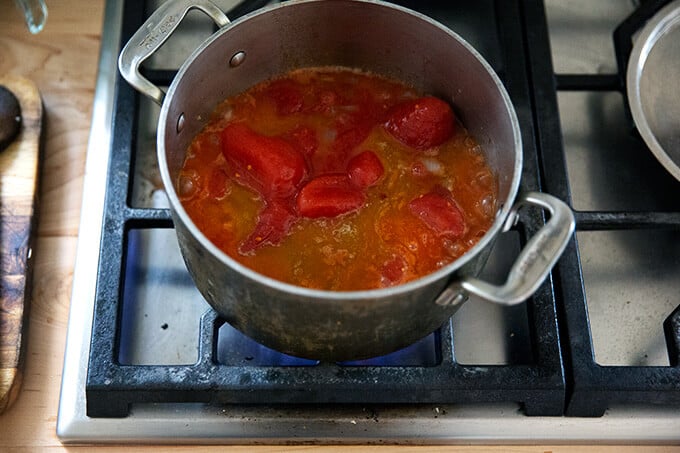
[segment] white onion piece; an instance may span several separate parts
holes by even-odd
[[[430,157],[424,157],[420,159],[420,160],[428,171],[433,174],[441,176],[443,174],[443,170],[442,165],[438,159]]]

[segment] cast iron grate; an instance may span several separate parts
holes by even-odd
[[[578,248],[574,238],[561,259],[557,274],[558,299],[561,303],[563,346],[567,368],[567,395],[566,416],[600,416],[614,404],[641,403],[680,405],[680,370],[678,352],[680,348],[680,306],[667,318],[663,326],[669,357],[670,366],[602,366],[595,361],[592,336],[590,330]],[[531,87],[536,126],[540,132],[538,138],[542,174],[546,191],[564,200],[571,199],[564,153],[551,151],[563,148],[557,104],[557,91],[617,91],[622,93],[625,102],[625,79],[627,60],[631,52],[633,35],[669,0],[645,0],[614,32],[613,36],[619,72],[614,74],[555,74],[552,67],[545,12],[539,2],[523,0],[524,21],[533,25],[526,28]],[[680,211],[575,211],[577,231],[680,229]],[[666,175],[648,175],[653,179]],[[635,134],[632,122],[630,133]]]
[[[526,304],[533,357],[529,364],[485,365],[468,366],[455,362],[454,335],[449,322],[433,336],[437,346],[437,363],[429,366],[359,366],[321,363],[310,367],[280,366],[227,366],[216,361],[215,332],[224,322],[210,311],[203,317],[200,329],[198,362],[191,365],[124,365],[118,362],[118,353],[128,233],[131,229],[173,228],[168,210],[131,207],[130,203],[139,95],[119,77],[112,126],[113,139],[108,181],[86,389],[87,413],[89,417],[125,417],[133,403],[183,402],[265,404],[303,403],[318,404],[366,404],[520,402],[526,415],[560,415],[564,413],[566,393],[564,368],[553,279],[549,278]],[[533,104],[539,93],[527,83],[530,78],[539,79],[545,67],[540,70],[530,68],[528,51],[537,51],[528,45],[532,32],[524,28],[528,24],[545,22],[542,8],[534,2],[487,0],[489,16],[482,19],[487,23],[495,23],[497,38],[494,47],[481,52],[492,56],[492,64],[501,77],[516,107],[521,126],[525,157],[521,190],[542,190],[539,149],[546,149],[543,134],[539,129],[544,118],[541,111],[534,111]],[[122,43],[144,22],[146,6],[141,2],[127,1],[124,8]],[[543,225],[545,220],[541,214],[526,212],[517,228],[519,238],[529,237]],[[579,265],[572,242],[570,257],[557,268],[557,275],[579,275]],[[411,7],[420,9],[445,23],[445,18],[436,17],[437,12],[448,7],[433,2],[404,3]],[[146,75],[160,86],[169,84],[173,71],[151,71]],[[568,198],[568,187],[550,187],[548,191]],[[554,105],[541,106],[545,110],[555,109]]]

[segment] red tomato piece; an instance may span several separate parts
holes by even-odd
[[[328,174],[314,178],[304,185],[300,191],[297,198],[297,206],[298,212],[301,216],[313,218],[322,217],[334,217],[357,210],[365,203],[365,195],[361,190],[351,184],[347,175],[343,174]]]
[[[295,147],[282,138],[264,136],[256,133],[242,123],[232,123],[224,128],[221,135],[223,154],[228,162],[233,168],[235,180],[257,191],[267,199],[288,197],[294,194],[298,186],[306,175],[307,171],[305,159]]]
[[[335,154],[348,157],[354,149],[364,141],[369,135],[373,127],[381,123],[382,113],[377,113],[378,109],[370,99],[362,99],[362,103],[353,106],[354,110],[339,113],[334,123],[334,127],[337,133],[336,138],[332,145],[332,150]]]
[[[343,99],[335,90],[329,89],[324,89],[314,93],[314,102],[310,109],[310,111],[327,115],[333,115],[335,108],[343,102]]]
[[[462,213],[453,199],[449,191],[443,188],[435,188],[435,189],[413,200],[409,204],[409,208],[412,213],[423,221],[428,227],[441,236],[447,236],[453,239],[460,237],[465,231],[466,227],[465,221]]]
[[[453,135],[455,119],[454,114],[449,104],[435,97],[429,96],[403,102],[388,110],[388,118],[385,124],[386,130],[397,139],[407,145],[419,150],[427,149],[441,144]]]
[[[351,151],[365,140],[369,135],[371,127],[369,124],[357,124],[351,126],[339,129],[335,140],[332,145],[332,149],[335,155],[347,156]]]
[[[364,151],[359,154],[351,158],[347,166],[347,171],[351,182],[358,187],[363,188],[369,187],[377,183],[383,174],[384,172],[384,168],[380,160],[376,154],[371,151]]]
[[[276,106],[277,112],[280,116],[285,116],[302,111],[304,104],[304,100],[302,87],[295,81],[288,79],[281,79],[271,82],[266,91],[268,97],[274,100]]]
[[[403,278],[408,265],[407,261],[402,256],[396,255],[383,263],[381,270],[381,276],[383,283],[387,286],[391,286],[400,282]]]
[[[259,214],[258,221],[254,230],[243,242],[238,249],[241,254],[248,254],[264,244],[275,245],[279,244],[283,238],[287,236],[291,228],[297,219],[296,215],[288,206],[286,201],[282,200],[273,200],[267,204]]]
[[[335,123],[336,137],[330,145],[329,152],[323,158],[317,159],[314,165],[314,170],[318,173],[329,173],[342,172],[346,171],[346,164],[349,157],[353,154],[355,149],[369,136],[372,126],[369,122],[361,123],[351,118],[347,123],[339,121]]]
[[[225,170],[220,168],[216,168],[212,170],[208,183],[208,191],[211,198],[218,199],[222,198],[228,194],[229,184],[228,176]]]
[[[314,155],[318,147],[318,139],[315,130],[306,126],[301,125],[285,134],[284,138],[288,140],[302,152],[305,156],[310,157]]]
[[[340,102],[340,97],[335,91],[331,90],[323,90],[318,95],[319,103],[324,106],[329,107],[334,106]]]

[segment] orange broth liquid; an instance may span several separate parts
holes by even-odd
[[[311,288],[340,291],[372,289],[396,285],[424,276],[457,259],[485,234],[495,218],[497,193],[496,179],[487,165],[481,148],[460,123],[456,123],[453,135],[445,143],[424,151],[412,149],[391,136],[378,119],[393,105],[421,96],[414,89],[396,80],[347,68],[324,67],[294,70],[276,81],[291,81],[304,92],[304,104],[283,112],[269,89],[274,81],[266,81],[220,104],[207,125],[191,142],[179,180],[179,193],[182,204],[197,227],[219,248],[238,262],[266,276],[295,285]],[[284,137],[303,124],[315,131],[317,147],[312,156],[306,156],[308,167],[307,178],[343,170],[351,157],[367,149],[376,154],[384,167],[384,173],[376,184],[365,190],[366,202],[359,210],[330,218],[298,218],[285,238],[275,245],[263,244],[252,253],[241,254],[238,247],[253,231],[265,202],[260,194],[236,182],[231,169],[222,153],[220,131],[232,121],[243,121],[253,130],[262,135]],[[407,208],[410,201],[432,190],[436,185],[448,189],[464,217],[466,232],[454,240],[437,233]],[[340,125],[346,124],[365,128],[365,134],[359,134],[344,147],[333,146],[345,131]],[[364,111],[370,119],[365,124],[355,117]]]

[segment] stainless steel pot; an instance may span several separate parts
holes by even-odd
[[[518,122],[507,93],[491,68],[471,46],[449,29],[427,17],[404,8],[377,1],[333,0],[300,0],[262,9],[229,24],[227,17],[212,4],[204,0],[170,1],[157,10],[123,49],[119,61],[120,72],[136,88],[162,105],[157,136],[158,159],[183,257],[196,285],[213,308],[235,327],[266,346],[293,355],[330,361],[365,358],[385,354],[406,346],[438,329],[471,293],[502,304],[521,303],[537,289],[562,252],[574,229],[574,219],[569,207],[555,197],[540,193],[523,194],[515,203],[522,166],[522,150]],[[247,269],[214,246],[193,223],[178,200],[176,185],[187,147],[219,102],[261,81],[298,67],[326,65],[356,67],[401,79],[426,92],[450,101],[464,124],[482,145],[487,159],[498,179],[498,213],[488,233],[460,259],[416,281],[385,289],[344,292],[313,290],[282,283]],[[189,10],[196,7],[209,15],[221,29],[204,42],[184,63],[166,94],[140,75],[139,66],[168,37]],[[485,263],[496,236],[516,223],[518,209],[526,204],[540,206],[550,212],[550,221],[529,241],[515,263],[504,286],[494,286],[475,278]]]

